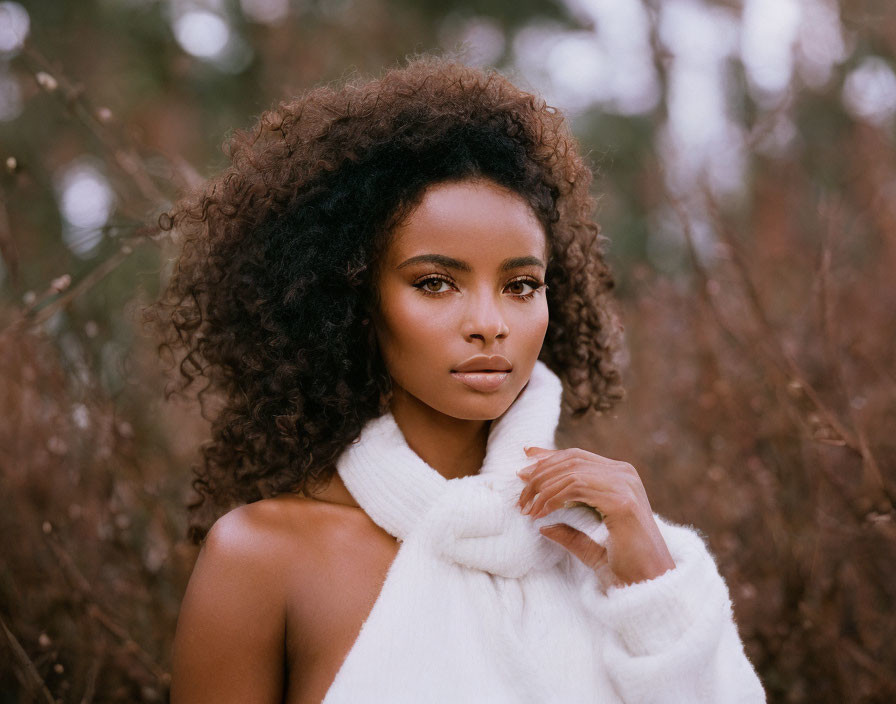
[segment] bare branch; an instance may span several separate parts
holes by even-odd
[[[42,699],[49,704],[55,704],[55,700],[33,662],[8,627],[4,619],[0,615],[0,626],[14,658],[19,667],[17,673],[26,689],[33,699]]]
[[[87,614],[114,636],[124,645],[126,651],[133,655],[158,682],[167,685],[170,678],[168,674],[158,665],[150,654],[142,648],[136,640],[130,636],[126,628],[121,625],[110,615],[104,610],[96,600],[89,582],[82,574],[69,554],[52,535],[48,535],[46,541],[59,562],[63,573],[71,585],[78,593],[79,597],[89,604]]]

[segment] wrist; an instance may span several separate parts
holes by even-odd
[[[613,564],[613,571],[624,586],[656,578],[677,567],[674,561],[652,513],[646,515],[642,512],[619,524],[612,534],[611,540],[619,555],[624,556],[625,564]]]

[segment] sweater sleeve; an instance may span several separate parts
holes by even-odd
[[[586,612],[596,623],[599,656],[622,701],[628,704],[684,702],[695,704],[757,703],[766,701],[762,684],[746,655],[734,619],[727,587],[703,539],[694,529],[674,524],[654,513],[656,521],[676,566],[656,578],[625,586],[614,583],[609,569],[597,575],[576,559],[581,600]]]

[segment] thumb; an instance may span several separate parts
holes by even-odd
[[[585,565],[592,569],[596,569],[607,560],[607,552],[605,548],[593,540],[585,533],[563,523],[546,525],[539,529],[541,534],[564,547],[581,561]]]

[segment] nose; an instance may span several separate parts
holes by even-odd
[[[495,301],[492,295],[484,294],[470,297],[470,303],[466,308],[463,326],[463,333],[466,340],[470,341],[478,339],[487,344],[495,340],[506,338],[509,333],[509,329],[501,309],[500,303]]]

